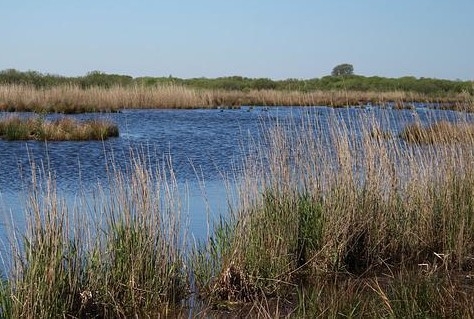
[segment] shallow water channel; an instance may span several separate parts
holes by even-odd
[[[288,120],[297,123],[303,117],[318,117],[323,124],[333,114],[357,134],[360,129],[359,115],[378,118],[387,125],[387,130],[398,131],[408,123],[418,119],[426,123],[440,118],[451,119],[457,116],[455,112],[432,110],[422,107],[411,110],[398,110],[371,108],[356,108],[334,109],[325,107],[303,108],[298,107],[252,108],[244,107],[240,109],[186,110],[124,110],[120,113],[68,115],[79,119],[94,118],[108,119],[119,125],[120,136],[105,141],[75,142],[0,141],[0,235],[2,251],[8,247],[8,235],[13,228],[24,229],[24,213],[31,176],[31,163],[44,167],[44,171],[50,171],[56,182],[58,192],[69,201],[74,202],[79,193],[92,194],[99,185],[107,184],[110,165],[124,169],[130,161],[131,151],[138,151],[145,155],[150,164],[160,167],[170,158],[179,185],[186,189],[185,209],[189,219],[189,232],[195,238],[205,238],[207,231],[207,220],[228,212],[227,192],[222,177],[236,178],[239,174],[237,168],[241,165],[252,144],[261,141],[263,128]],[[47,119],[65,115],[46,115]],[[7,113],[0,113],[0,118],[12,115]],[[19,116],[31,116],[26,113]]]

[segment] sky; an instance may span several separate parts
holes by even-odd
[[[211,78],[236,75],[255,78],[285,79],[290,78],[302,79],[319,78],[330,74],[334,66],[344,63],[352,64],[356,74],[367,76],[399,77],[406,76],[467,80],[474,80],[474,0],[228,0],[132,0],[0,0],[0,70],[13,69],[69,76],[80,76],[92,71],[138,76],[173,76],[183,78],[206,77]]]

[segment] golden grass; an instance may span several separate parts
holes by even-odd
[[[95,120],[79,121],[69,118],[63,118],[51,121],[45,120],[40,117],[22,119],[18,117],[14,116],[0,120],[0,138],[8,140],[27,140],[50,141],[72,141],[95,140],[104,140],[111,137],[117,137],[119,134],[117,125],[107,121]]]
[[[431,102],[440,103],[446,107],[453,108],[473,109],[472,102],[466,102],[466,95],[461,95],[432,100],[429,96],[410,92],[393,92],[323,91],[304,92],[294,91],[259,90],[244,91],[200,90],[177,85],[168,85],[152,87],[141,86],[102,88],[96,87],[83,89],[77,86],[71,85],[40,89],[23,85],[0,85],[0,110],[9,111],[24,111],[70,113],[95,112],[112,112],[127,108],[199,108],[234,107],[245,105],[280,106],[307,106],[322,105],[336,107],[341,107],[355,105],[395,103],[396,107],[402,108],[409,107],[411,102]]]

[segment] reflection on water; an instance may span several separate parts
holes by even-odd
[[[381,129],[399,131],[407,124],[416,120],[427,123],[442,119],[454,119],[459,115],[454,112],[429,110],[422,107],[412,110],[399,111],[375,108],[363,109],[348,108],[346,109],[281,107],[268,109],[261,108],[230,110],[127,110],[114,114],[91,114],[73,115],[79,119],[92,118],[106,118],[118,124],[121,136],[102,142],[50,142],[0,141],[0,212],[4,221],[13,220],[20,229],[23,222],[21,212],[24,208],[27,187],[31,180],[31,163],[50,171],[56,180],[58,191],[71,201],[80,191],[93,193],[98,185],[107,185],[108,172],[112,169],[124,170],[130,162],[131,155],[138,152],[146,157],[149,164],[158,168],[165,166],[170,157],[179,184],[189,189],[186,206],[190,221],[190,230],[196,238],[202,238],[207,231],[208,212],[214,215],[226,213],[228,207],[226,190],[223,185],[222,174],[231,177],[244,158],[250,144],[260,142],[262,128],[277,122],[291,121],[297,123],[304,117],[318,117],[322,126],[329,125],[327,119],[333,114],[357,135],[364,117],[373,117],[380,120]],[[205,182],[205,195],[204,197],[198,179]],[[0,236],[4,239],[7,232],[6,227],[1,227]],[[0,118],[9,115],[0,112]],[[46,117],[57,117],[62,115],[49,115]]]

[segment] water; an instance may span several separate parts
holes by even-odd
[[[236,110],[125,110],[121,113],[68,115],[80,119],[93,118],[108,119],[119,125],[120,137],[104,141],[70,142],[0,141],[0,221],[4,221],[0,230],[0,238],[5,239],[12,220],[19,229],[24,223],[22,211],[24,208],[26,191],[31,180],[31,163],[35,163],[53,174],[59,192],[72,202],[80,191],[93,192],[99,184],[107,185],[108,172],[112,164],[124,170],[130,161],[131,151],[138,151],[146,155],[150,164],[161,168],[170,157],[179,184],[190,191],[187,195],[190,232],[197,238],[203,238],[207,231],[207,221],[210,213],[214,216],[227,213],[227,198],[222,176],[232,177],[239,174],[236,170],[246,156],[250,141],[258,143],[262,137],[262,127],[289,120],[296,122],[302,117],[315,116],[327,125],[329,116],[334,115],[356,133],[360,130],[360,115],[378,118],[385,126],[381,129],[399,131],[407,124],[418,119],[424,123],[445,119],[452,120],[460,116],[457,112],[432,110],[421,107],[414,110],[384,110],[376,108],[360,109],[351,108],[346,109],[281,107],[277,108],[244,108]],[[203,197],[200,181],[205,183],[206,198]],[[4,113],[0,113],[0,118],[11,115]],[[54,118],[62,115],[48,115],[47,118]]]
[[[151,166],[164,167],[170,158],[179,184],[190,191],[187,196],[190,218],[190,230],[197,237],[201,237],[206,233],[206,229],[209,207],[214,215],[225,213],[227,208],[225,187],[223,185],[223,175],[233,175],[234,170],[241,164],[248,139],[255,139],[260,133],[260,123],[271,116],[290,116],[291,109],[272,109],[270,113],[260,108],[244,109],[237,110],[125,110],[121,113],[107,114],[84,114],[71,116],[80,119],[95,118],[111,120],[119,126],[120,137],[104,141],[70,142],[0,141],[0,221],[4,221],[3,226],[12,219],[21,229],[26,192],[31,181],[31,163],[51,172],[56,182],[58,191],[72,201],[80,191],[94,191],[98,185],[108,184],[109,171],[113,165],[124,170],[130,162],[131,152],[143,154]],[[202,188],[198,185],[204,180],[207,205],[203,195]],[[48,115],[48,120],[62,115]],[[7,231],[4,226],[0,231],[0,236]],[[12,116],[3,112],[0,117]],[[20,116],[32,116],[29,114],[20,114]]]

